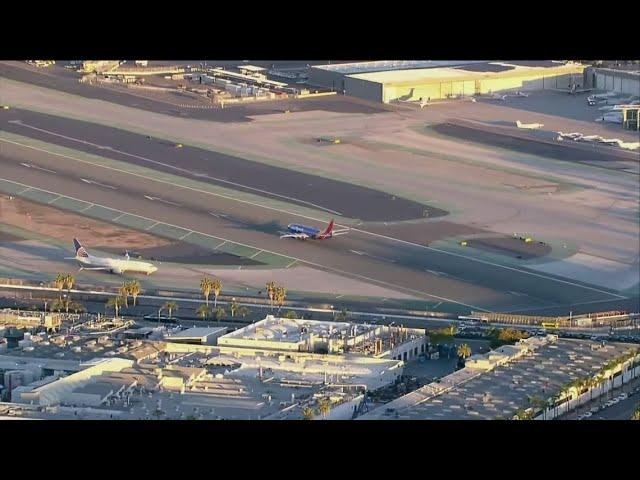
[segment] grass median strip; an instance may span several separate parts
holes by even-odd
[[[86,202],[51,192],[46,192],[40,189],[0,178],[0,191],[37,202],[54,206],[61,209],[132,228],[141,231],[146,231],[167,238],[179,240],[240,257],[250,258],[263,264],[275,268],[283,268],[292,261],[292,257],[262,251],[258,248],[243,245],[217,237],[177,226],[168,224],[143,217],[98,205],[92,205]],[[55,203],[49,203],[55,199]]]

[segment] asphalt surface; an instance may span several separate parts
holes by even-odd
[[[428,217],[434,218],[446,215],[447,211],[368,188],[265,164],[185,145],[179,148],[172,142],[97,124],[25,110],[12,109],[0,115],[0,129],[65,147],[217,185],[281,200],[365,221],[398,221]]]
[[[364,280],[437,302],[458,303],[463,310],[478,309],[501,311],[548,309],[575,310],[576,304],[599,310],[599,302],[604,300],[619,304],[621,299],[603,290],[559,278],[483,262],[412,244],[389,237],[372,234],[363,229],[354,229],[348,234],[326,241],[310,241],[280,240],[276,232],[292,221],[314,222],[258,205],[242,204],[232,199],[216,197],[204,192],[189,190],[177,185],[169,185],[150,178],[135,177],[130,174],[106,170],[99,166],[89,165],[64,157],[3,142],[0,154],[1,177],[60,194],[68,194],[79,199],[235,241],[295,258],[300,263]],[[94,180],[115,186],[115,190],[84,182],[81,178]],[[25,167],[22,163],[36,165],[49,171]],[[226,217],[211,215],[214,209]],[[154,201],[144,196],[155,196]],[[430,226],[437,228],[437,221]]]
[[[333,112],[374,114],[387,111],[380,107],[343,96],[317,97],[307,99],[268,101],[210,109],[187,108],[127,92],[124,88],[104,87],[80,83],[78,74],[67,70],[58,65],[39,69],[29,67],[22,62],[0,62],[0,76],[13,80],[84,97],[101,100],[153,112],[179,117],[208,120],[218,122],[252,122],[251,116],[278,113],[288,110],[292,112],[300,111],[321,110]]]
[[[464,140],[507,149],[518,152],[566,161],[582,163],[587,157],[591,165],[595,162],[601,163],[605,166],[610,163],[622,160],[638,160],[638,153],[619,150],[612,147],[589,145],[568,141],[560,143],[551,143],[547,139],[527,138],[520,134],[495,132],[496,127],[488,128],[456,123],[444,123],[430,127],[437,133]],[[588,151],[588,157],[584,153]]]

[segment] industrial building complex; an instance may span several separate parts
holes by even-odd
[[[368,62],[356,64],[323,65],[310,67],[309,83],[340,91],[345,94],[368,100],[386,103],[399,100],[412,101],[423,99],[438,100],[504,92],[508,90],[526,90],[567,89],[573,84],[584,85],[584,65],[561,62],[454,62],[448,61],[412,62],[402,61],[400,62]]]

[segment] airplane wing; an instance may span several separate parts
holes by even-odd
[[[296,234],[284,234],[280,236],[281,239],[286,238],[306,239],[310,237],[306,234],[302,233],[298,233]]]
[[[105,267],[80,267],[80,270],[111,270],[111,268]]]

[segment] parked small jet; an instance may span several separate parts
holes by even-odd
[[[143,273],[149,275],[159,269],[150,263],[139,261],[130,260],[128,253],[124,259],[91,256],[75,237],[73,240],[76,256],[66,258],[76,260],[80,265],[80,270],[103,270],[111,273],[122,274],[128,271]]]
[[[279,238],[292,238],[304,240],[308,239],[321,240],[327,239],[337,235],[341,235],[347,233],[349,229],[334,230],[334,220],[331,220],[327,228],[323,231],[314,227],[307,226],[299,224],[290,224],[287,226],[288,232],[282,234]]]

